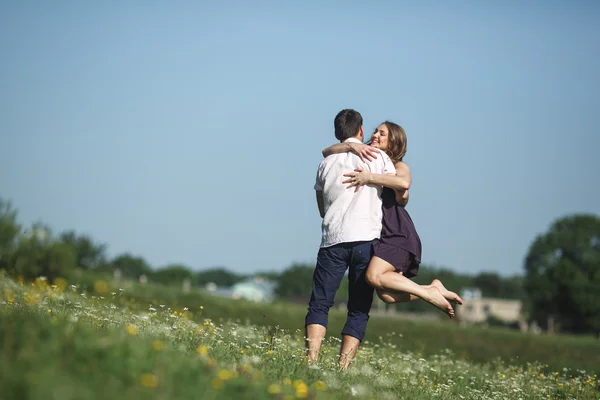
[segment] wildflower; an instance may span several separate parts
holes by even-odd
[[[154,340],[152,344],[154,350],[157,351],[161,351],[163,349],[164,345],[160,340]]]
[[[315,382],[314,386],[316,390],[321,390],[321,391],[326,389],[326,385],[323,381],[319,380],[320,381]]]
[[[277,384],[272,384],[267,388],[267,392],[272,395],[275,395],[280,393],[281,391],[280,386]]]
[[[47,311],[48,313],[52,313],[50,312],[53,310],[49,309]]]
[[[308,397],[308,388],[306,384],[301,381],[300,382],[298,385],[295,385],[296,393],[296,397],[300,398],[304,398]]]
[[[64,278],[58,277],[57,277],[53,282],[56,287],[56,289],[55,290],[60,293],[64,292],[68,285],[66,280]]]
[[[287,386],[291,385],[292,382],[290,378],[287,377],[283,379],[283,384],[285,385],[289,385]]]
[[[202,311],[204,307],[202,305],[199,307]]]
[[[208,365],[210,367],[214,367],[216,364],[216,359],[212,358],[211,358],[207,360],[206,365]]]
[[[140,382],[143,387],[150,388],[156,388],[158,385],[158,379],[156,375],[150,374],[145,374],[141,376],[140,381]]]
[[[104,281],[103,280],[99,280],[94,282],[94,291],[99,294],[105,294],[109,292],[109,288],[108,284]]]
[[[137,335],[137,329],[135,325],[130,324],[128,325],[127,325],[126,329],[125,329],[128,334],[133,336]]]
[[[232,372],[222,369],[224,370],[220,370],[218,374],[218,378],[224,381],[226,381],[231,379],[235,376],[234,375]]]
[[[206,356],[208,353],[208,348],[206,346],[202,345],[200,345],[196,350],[198,354],[202,356]]]

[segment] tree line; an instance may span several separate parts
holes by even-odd
[[[468,288],[478,288],[487,297],[522,300],[530,319],[543,327],[578,333],[600,333],[600,217],[582,213],[557,219],[547,232],[535,238],[524,261],[524,274],[505,278],[494,272],[483,272],[473,275],[454,272],[450,269],[422,265],[415,282],[427,285],[434,278],[440,279],[448,287],[458,292]],[[112,274],[118,269],[124,278],[138,279],[142,274],[155,283],[179,285],[186,279],[194,286],[203,286],[211,282],[224,288],[257,275],[276,282],[276,296],[281,299],[306,302],[310,293],[314,264],[293,264],[280,272],[268,271],[245,275],[232,272],[223,267],[218,267],[196,270],[180,263],[154,268],[143,257],[127,253],[108,258],[105,244],[95,242],[90,236],[68,231],[55,235],[48,226],[37,223],[28,228],[21,227],[17,219],[18,213],[11,203],[0,197],[0,269],[6,269],[11,275],[31,279],[44,275],[50,280],[60,277],[67,277],[77,269],[90,270]],[[396,306],[405,311],[422,311],[426,306],[421,301]],[[347,280],[344,280],[335,300],[347,300]]]

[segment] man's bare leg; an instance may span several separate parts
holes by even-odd
[[[347,370],[351,362],[354,358],[360,345],[361,341],[355,337],[347,335],[342,335],[342,342],[340,350],[339,361],[339,366],[340,370],[345,371]]]
[[[311,324],[306,326],[306,348],[307,360],[310,366],[314,364],[318,361],[319,352],[323,341],[326,335],[327,328],[325,326],[318,324]]]

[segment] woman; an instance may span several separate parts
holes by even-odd
[[[404,207],[408,201],[408,190],[395,190],[399,178],[410,187],[411,179],[410,168],[402,160],[406,153],[407,145],[406,135],[402,127],[387,120],[375,129],[368,145],[356,143],[339,143],[322,151],[325,157],[331,154],[349,151],[356,153],[365,161],[377,156],[377,151],[385,151],[396,167],[396,177],[373,173],[360,169],[344,175],[347,179],[342,182],[350,185],[346,188],[353,188],[358,191],[361,185],[383,185],[382,200],[383,213],[381,238],[373,245],[373,255],[366,274],[367,282],[374,287],[380,299],[387,303],[406,302],[420,298],[439,308],[453,319],[455,313],[449,300],[462,304],[462,299],[455,293],[447,290],[439,280],[433,280],[430,285],[420,285],[408,279],[417,275],[421,258],[421,242],[410,216]]]

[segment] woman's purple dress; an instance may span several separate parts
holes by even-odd
[[[405,277],[412,278],[418,274],[419,265],[421,261],[421,242],[411,218],[406,209],[397,203],[395,197],[395,191],[384,186],[382,194],[382,206],[383,212],[381,237],[373,246],[374,255],[386,261],[395,267],[397,271],[402,272]]]

